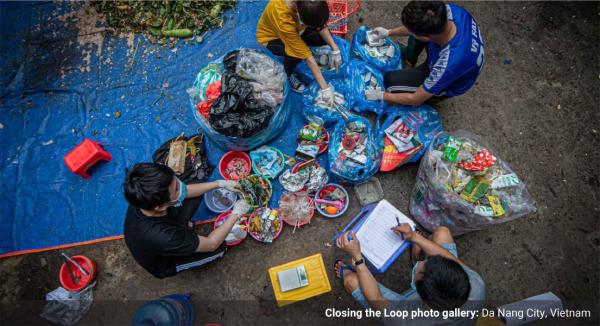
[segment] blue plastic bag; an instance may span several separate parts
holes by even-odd
[[[289,87],[287,78],[283,87],[283,101],[275,107],[273,115],[272,115],[267,128],[261,130],[250,137],[244,138],[225,135],[220,133],[213,129],[209,122],[204,116],[200,114],[196,108],[196,104],[199,100],[195,90],[199,87],[195,83],[202,78],[196,78],[193,88],[189,91],[191,107],[194,116],[203,134],[215,143],[219,147],[225,151],[235,150],[236,151],[245,151],[253,149],[262,145],[275,138],[286,126],[292,114],[292,104],[290,98],[287,96]],[[262,48],[252,48],[252,49],[273,59],[277,64],[283,66],[269,52]],[[218,65],[223,71],[223,59],[226,55],[213,61],[208,65]]]
[[[423,154],[426,152],[431,142],[436,135],[444,131],[442,125],[441,116],[436,109],[428,105],[421,105],[416,107],[412,106],[390,106],[386,107],[381,117],[377,122],[377,138],[379,142],[379,146],[383,148],[386,135],[385,130],[398,119],[402,119],[406,126],[415,131],[418,139],[424,146],[405,163],[411,163],[418,162]],[[381,124],[378,121],[383,120]]]
[[[384,46],[394,46],[394,55],[388,59],[381,59],[371,55],[366,47],[366,36],[369,29],[365,26],[361,26],[354,32],[352,40],[351,51],[353,55],[381,70],[383,72],[400,69],[402,68],[401,59],[401,53],[399,45],[388,37],[385,40]]]
[[[338,47],[340,51],[342,58],[342,63],[338,70],[334,69],[327,70],[322,68],[321,72],[324,78],[328,81],[335,78],[339,78],[347,75],[347,66],[350,60],[350,47],[349,42],[337,36],[332,36],[334,41]],[[309,81],[313,81],[314,77],[310,69],[304,60],[297,65],[295,72],[297,73],[305,79]],[[327,45],[323,46],[315,47],[309,47],[318,62],[318,58],[315,54],[319,48],[327,48],[329,51],[332,48]]]
[[[330,171],[339,182],[346,184],[356,184],[365,181],[375,174],[379,169],[381,158],[381,149],[378,145],[376,134],[376,130],[373,129],[369,121],[364,117],[356,115],[349,115],[348,121],[342,119],[337,123],[330,139],[328,155]],[[348,124],[358,123],[364,126],[364,157],[364,164],[359,163],[352,158],[345,149],[342,141],[349,137],[344,137]],[[349,148],[353,148],[351,143]],[[354,144],[354,148],[359,147]]]
[[[382,91],[384,89],[383,82],[383,75],[379,70],[364,62],[359,60],[351,60],[348,66],[349,74],[349,86],[354,105],[350,108],[358,113],[373,112],[377,114],[381,114],[387,105],[382,101],[373,101],[365,99],[365,91],[368,83],[365,79],[365,77],[373,76]]]
[[[326,108],[323,108],[315,104],[315,99],[317,96],[320,89],[319,85],[315,80],[303,94],[303,116],[308,121],[309,117],[314,116],[321,118],[324,121],[325,125],[329,125],[338,121],[342,118],[336,110],[330,110]],[[335,93],[339,93],[344,96],[345,101],[342,106],[347,109],[353,107],[353,97],[350,91],[349,86],[347,83],[339,79],[332,79],[329,84],[334,87]]]

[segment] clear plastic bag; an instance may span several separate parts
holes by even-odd
[[[401,52],[398,43],[394,42],[390,38],[386,38],[382,47],[369,47],[366,40],[368,27],[362,26],[357,29],[353,35],[351,49],[352,54],[382,71],[385,72],[402,68],[401,65]],[[379,55],[380,52],[389,54],[393,54],[390,56],[385,55],[381,56]],[[351,68],[348,69],[352,72]]]
[[[245,79],[250,80],[255,92],[259,93],[265,91],[274,91],[278,93],[282,92],[286,78],[286,77],[283,65],[266,55],[251,49],[243,48],[238,53],[235,71],[239,76]]]
[[[422,226],[431,231],[440,226],[447,226],[454,234],[458,235],[510,221],[536,211],[535,203],[523,183],[510,168],[507,163],[500,159],[480,137],[465,131],[459,131],[451,133],[441,133],[436,136],[422,159],[410,203],[410,213]],[[476,170],[485,166],[490,166],[483,170]]]
[[[360,60],[353,60],[348,64],[349,76],[349,89],[354,103],[353,110],[359,113],[368,112],[373,112],[380,115],[386,107],[385,101],[373,101],[365,99],[365,91],[370,88],[384,90],[383,79],[383,75],[379,70],[368,64]]]
[[[386,138],[386,130],[400,119],[410,130],[415,132],[414,137],[416,141],[414,143],[423,145],[419,150],[411,154],[409,158],[396,167],[402,166],[402,164],[418,162],[429,146],[434,137],[439,133],[443,131],[441,116],[436,109],[428,105],[421,105],[416,107],[412,106],[387,106],[383,112],[380,119],[377,121],[377,130],[380,147],[384,149],[383,160],[386,156],[385,142]],[[387,142],[392,144],[394,147],[393,142]],[[381,124],[380,120],[384,120]]]
[[[283,88],[280,92],[271,88],[278,86],[280,78],[276,78],[276,71],[283,71],[283,66],[275,60],[263,49],[242,49],[230,52],[226,55],[213,61],[209,65],[218,65],[222,71],[227,71],[234,74],[240,61],[244,62],[243,74],[253,92],[252,96],[258,106],[267,107],[275,103],[276,105],[271,111],[270,117],[264,128],[257,128],[255,133],[246,137],[234,136],[229,136],[216,130],[211,124],[196,108],[199,99],[193,91],[190,98],[193,114],[203,134],[210,139],[224,151],[234,150],[239,151],[245,151],[253,149],[262,145],[275,138],[286,126],[291,116],[292,110],[291,101],[287,99],[288,85],[285,79],[285,73],[283,73]],[[250,67],[250,63],[255,62],[257,57],[261,57],[271,67],[267,75],[272,76],[274,81],[268,80],[263,84],[264,79],[257,69]],[[242,112],[238,114],[240,121],[248,117],[247,112]],[[236,127],[236,123],[226,127],[222,122],[219,128]],[[251,56],[247,60],[240,56],[240,52]],[[198,87],[197,79],[192,90]],[[260,110],[256,110],[256,114],[261,114]],[[230,96],[235,101],[235,95]],[[259,85],[265,89],[258,89]],[[259,78],[257,80],[246,78]],[[225,84],[222,89],[227,89]]]
[[[60,287],[46,294],[46,303],[40,316],[54,324],[61,325],[75,325],[90,309],[93,299],[92,290],[95,285],[95,282],[79,292],[72,292]]]
[[[309,121],[310,117],[318,117],[322,119],[327,126],[338,121],[342,118],[335,108],[331,108],[318,105],[317,99],[320,89],[318,82],[313,82],[303,94],[303,114],[306,120]],[[340,79],[332,79],[329,84],[334,88],[336,94],[343,96],[343,100],[341,106],[348,109],[353,107],[352,95],[350,93],[348,85]]]
[[[330,172],[341,182],[347,184],[355,184],[365,181],[375,174],[379,169],[381,157],[381,151],[377,143],[376,136],[376,132],[372,127],[370,122],[365,117],[354,115],[349,115],[348,121],[344,120],[340,120],[336,125],[331,137],[328,154]]]
[[[327,81],[337,78],[341,78],[347,75],[347,65],[350,60],[350,45],[347,41],[337,36],[333,36],[333,39],[340,51],[342,58],[342,63],[337,71],[335,68],[331,69],[324,67],[320,70],[323,76]],[[306,62],[304,60],[299,63],[295,70],[296,74],[297,73],[305,79],[311,81],[315,79],[312,73]],[[323,46],[311,47],[310,48],[317,63],[319,63],[321,56],[331,54],[331,47],[327,45]]]

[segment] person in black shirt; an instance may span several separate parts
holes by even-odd
[[[240,216],[250,209],[244,200],[236,201],[232,212],[223,225],[206,236],[200,236],[194,231],[191,219],[201,202],[201,195],[208,191],[220,187],[235,191],[240,191],[239,184],[234,181],[220,180],[213,182],[187,185],[178,179],[172,169],[167,166],[154,163],[138,163],[128,172],[123,187],[124,195],[129,204],[124,225],[124,236],[126,244],[136,261],[151,274],[158,278],[174,276],[181,271],[202,266],[222,258],[226,251],[225,239]]]

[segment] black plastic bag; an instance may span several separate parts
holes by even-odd
[[[232,71],[225,71],[222,77],[222,91],[211,107],[210,117],[209,121],[212,127],[217,131],[225,135],[245,138],[253,135],[268,126],[271,117],[273,113],[273,109],[268,106],[259,104],[253,93],[253,88],[247,80],[242,78]],[[230,54],[223,59],[225,63]]]
[[[153,162],[165,165],[167,165],[167,160],[171,143],[176,140],[181,140],[188,141],[194,137],[196,137],[194,144],[196,148],[196,152],[194,156],[190,155],[186,156],[184,172],[176,177],[188,184],[192,184],[206,182],[215,167],[210,166],[208,160],[206,153],[204,138],[202,134],[198,134],[187,137],[175,137],[162,144],[154,153],[152,157]]]

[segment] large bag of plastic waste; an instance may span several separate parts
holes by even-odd
[[[399,69],[401,69],[401,53],[399,45],[388,37],[384,39],[381,45],[371,46],[367,40],[367,35],[369,31],[368,27],[364,26],[360,26],[354,33],[352,39],[351,51],[353,55],[381,70],[383,72]]]
[[[438,111],[434,108],[428,105],[421,105],[416,107],[412,106],[387,106],[377,122],[377,129],[379,145],[383,150],[380,171],[386,172],[391,171],[404,164],[418,162],[421,157],[429,147],[430,143],[437,134],[443,131],[441,117]]]
[[[536,211],[535,203],[523,183],[505,161],[501,160],[490,147],[480,137],[465,131],[449,133],[441,133],[436,136],[421,161],[410,203],[410,213],[422,226],[431,231],[440,226],[446,226],[456,235],[483,229],[498,224],[510,221]]]
[[[288,87],[283,65],[273,58],[263,49],[242,48],[230,52],[209,64],[213,68],[207,71],[212,75],[216,71],[215,66],[220,69],[221,74],[218,80],[214,77],[208,78],[203,75],[198,76],[192,88],[188,89],[192,104],[194,117],[199,124],[202,133],[223,150],[236,150],[243,151],[252,149],[262,145],[276,137],[285,127],[291,116],[291,104],[287,97]],[[201,95],[203,88],[207,94],[211,87],[200,87],[199,82],[208,79],[214,83],[218,81],[221,85],[221,90],[219,95],[203,101]],[[212,101],[208,104],[211,110],[206,111],[206,101]],[[208,70],[202,69],[201,73]]]
[[[331,47],[329,45],[319,46],[311,46],[310,49],[321,70],[323,77],[328,80],[336,78],[340,78],[347,75],[347,65],[350,60],[350,45],[347,41],[337,36],[333,36],[333,39],[340,51],[342,58],[342,63],[339,69],[330,68],[329,61],[329,57],[332,51]],[[295,72],[297,73],[305,79],[311,81],[315,79],[312,73],[306,62],[304,60],[297,65]]]
[[[334,88],[335,96],[335,102],[332,106],[321,99],[319,94],[320,88],[319,84],[315,80],[303,94],[303,115],[308,122],[311,117],[318,117],[322,119],[327,126],[337,122],[342,118],[334,106],[348,109],[352,107],[353,103],[348,84],[340,79],[333,79],[328,84]]]
[[[379,168],[381,156],[381,151],[377,144],[376,133],[367,119],[361,116],[350,114],[346,118],[339,121],[336,125],[332,134],[329,145],[330,147],[328,152],[329,166],[331,172],[339,182],[347,184],[355,184],[365,181],[376,173]]]
[[[373,112],[377,114],[381,114],[387,105],[382,101],[375,101],[367,100],[365,96],[365,91],[368,89],[377,89],[382,90],[384,89],[383,80],[383,75],[379,70],[368,64],[360,60],[351,60],[348,66],[349,76],[349,87],[354,103],[353,110],[359,113],[369,112]]]

